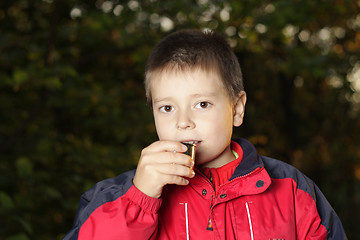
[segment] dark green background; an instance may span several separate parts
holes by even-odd
[[[344,0],[273,0],[229,0],[225,1],[203,0],[161,1],[157,0],[125,1],[14,0],[0,2],[0,240],[60,239],[72,226],[80,195],[99,180],[115,176],[136,166],[141,149],[157,139],[150,110],[146,107],[142,82],[145,62],[153,46],[171,31],[186,28],[210,28],[227,36],[242,65],[248,97],[245,121],[242,127],[235,130],[235,135],[248,138],[261,153],[295,165],[317,183],[339,215],[350,239],[359,239],[360,207],[360,105],[360,2]]]

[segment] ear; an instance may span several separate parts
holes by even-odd
[[[245,107],[246,101],[247,100],[246,93],[243,91],[241,91],[238,95],[234,102],[233,111],[233,124],[235,127],[239,127],[243,122],[244,115],[245,111]]]

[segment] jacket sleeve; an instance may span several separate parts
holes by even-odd
[[[339,218],[334,210],[323,194],[313,181],[305,176],[302,176],[305,178],[305,182],[307,182],[308,187],[303,190],[298,189],[297,194],[297,203],[296,212],[297,230],[299,239],[316,239],[339,240],[346,240],[347,238],[345,233],[341,222]]]
[[[74,240],[121,239],[155,239],[157,231],[158,221],[158,211],[161,205],[161,200],[149,197],[136,188],[132,183],[132,174],[123,174],[116,178],[100,182],[82,196],[80,202],[77,214],[76,215],[73,228],[66,234],[63,240]]]

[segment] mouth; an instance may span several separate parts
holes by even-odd
[[[202,142],[200,141],[191,140],[189,141],[180,141],[183,143],[193,145],[193,144],[197,146],[198,145]]]

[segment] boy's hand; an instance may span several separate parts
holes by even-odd
[[[192,168],[194,165],[194,161],[188,155],[182,154],[187,151],[187,147],[179,142],[173,141],[157,141],[142,150],[135,176],[133,180],[134,185],[141,191],[147,195],[154,198],[159,198],[161,195],[163,187],[167,184],[187,185],[190,182],[185,178],[192,178],[195,174]]]

